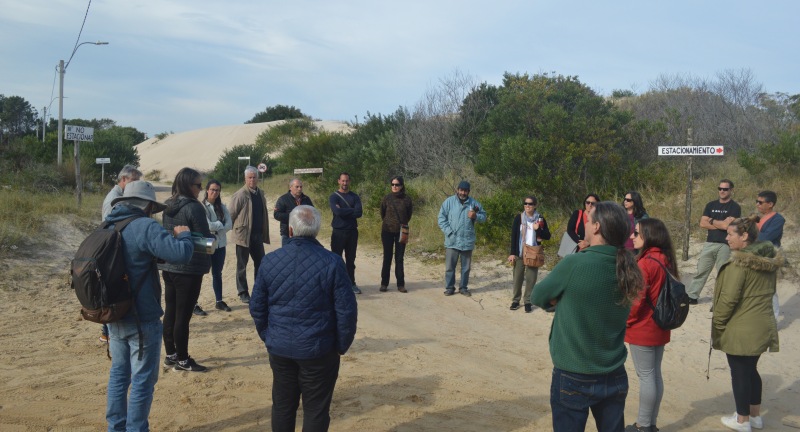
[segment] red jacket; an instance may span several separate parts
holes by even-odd
[[[625,337],[625,342],[636,345],[645,346],[659,346],[667,344],[670,340],[670,331],[662,329],[652,319],[653,311],[649,303],[644,298],[644,294],[649,297],[653,305],[655,305],[666,277],[662,268],[651,257],[667,266],[667,258],[658,247],[652,247],[644,251],[638,259],[638,264],[643,275],[645,286],[638,299],[633,302],[627,322],[627,327]]]

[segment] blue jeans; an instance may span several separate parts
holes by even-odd
[[[226,247],[217,248],[211,259],[212,286],[215,295],[215,299],[217,302],[222,301],[222,272],[224,265],[226,254]]]
[[[108,423],[108,431],[149,431],[148,418],[153,398],[154,387],[158,379],[161,347],[162,323],[159,319],[141,323],[144,345],[140,347],[136,322],[122,321],[109,324],[109,348],[112,360],[107,391],[107,400],[106,419]],[[142,361],[138,360],[139,350],[143,350]]]
[[[594,417],[598,432],[610,432],[615,431],[622,432],[624,428],[624,413],[625,401],[628,391],[628,379],[624,365],[609,374],[589,375],[569,372],[554,368],[551,385],[551,397],[550,402],[552,411],[554,432],[584,431],[590,408]]]
[[[472,250],[467,251],[463,251],[451,248],[446,248],[445,264],[446,268],[445,275],[445,288],[448,290],[455,288],[455,271],[457,263],[460,257],[461,265],[461,280],[459,288],[460,290],[464,290],[468,289],[469,276],[471,267],[471,262]]]

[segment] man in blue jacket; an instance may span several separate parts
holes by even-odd
[[[153,398],[154,387],[158,378],[162,331],[161,287],[154,259],[158,258],[174,263],[188,263],[193,253],[191,234],[187,226],[175,226],[170,233],[149,216],[164,210],[165,205],[156,201],[154,186],[144,181],[133,181],[126,185],[123,196],[112,200],[113,209],[105,221],[116,223],[132,217],[137,217],[122,230],[123,253],[131,287],[135,292],[135,312],[131,311],[120,320],[109,324],[109,348],[112,358],[107,394],[106,418],[109,431],[149,431],[148,417]],[[142,331],[142,345],[136,322],[136,314]]]
[[[471,296],[468,286],[472,252],[474,248],[476,238],[475,231],[475,222],[486,222],[486,214],[480,203],[473,198],[469,197],[470,185],[468,181],[461,181],[457,188],[456,194],[447,198],[442,204],[438,218],[438,224],[445,236],[444,244],[446,249],[445,263],[446,267],[445,274],[445,296],[453,295],[455,291],[455,270],[459,257],[461,262],[461,280],[459,290],[462,295]]]
[[[298,406],[302,396],[304,414],[303,431],[327,431],[330,423],[329,409],[338,375],[341,355],[345,354],[354,340],[357,318],[357,303],[346,268],[340,256],[326,250],[316,239],[321,223],[320,212],[311,206],[300,205],[290,212],[289,219],[289,240],[285,246],[266,255],[258,270],[249,305],[258,335],[265,342],[273,375],[271,427],[273,431],[294,431]]]

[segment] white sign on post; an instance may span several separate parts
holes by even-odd
[[[110,164],[110,158],[96,158],[96,164]]]
[[[65,140],[82,141],[93,142],[93,136],[94,130],[90,127],[79,126],[69,125],[65,125]]]
[[[658,146],[658,155],[661,156],[724,156],[724,146]]]
[[[299,169],[294,169],[294,174],[306,174],[321,173],[323,172],[323,168],[301,168]]]

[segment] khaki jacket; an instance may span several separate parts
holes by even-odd
[[[251,226],[252,214],[250,192],[246,185],[232,195],[229,207],[230,216],[233,223],[232,236],[232,241],[237,245],[245,247],[249,247],[249,243]],[[263,205],[263,230],[262,234],[264,243],[270,244],[269,229],[268,207],[266,197],[262,189],[257,188],[256,191],[261,194]]]
[[[728,354],[742,356],[757,356],[766,351],[775,352],[779,351],[779,343],[777,327],[772,304],[772,298],[775,293],[777,280],[777,272],[784,262],[782,255],[768,242],[757,242],[733,253],[730,261],[722,266],[719,272],[714,289],[712,328],[712,347]]]

